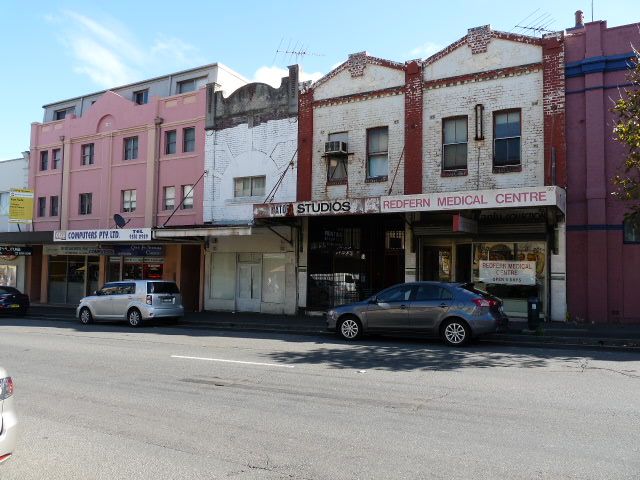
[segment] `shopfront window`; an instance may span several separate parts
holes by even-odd
[[[0,265],[0,286],[6,286],[17,287],[17,266],[13,265]]]
[[[473,280],[478,288],[486,291],[502,299],[507,313],[516,316],[526,316],[527,310],[527,299],[531,297],[537,297],[544,303],[546,299],[546,247],[544,242],[497,242],[493,243],[474,243],[473,269],[472,274]]]
[[[60,304],[77,304],[81,298],[93,292],[98,288],[99,268],[99,257],[95,256],[73,255],[51,255],[49,259],[48,292],[48,299],[49,303]]]

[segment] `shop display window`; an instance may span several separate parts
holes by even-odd
[[[264,254],[263,257],[262,301],[270,303],[283,303],[285,294],[285,254]]]
[[[17,287],[17,267],[14,265],[0,265],[0,286],[6,286]]]
[[[211,283],[211,297],[215,299],[233,300],[235,298],[236,284],[236,253],[213,253],[211,266],[212,270]]]

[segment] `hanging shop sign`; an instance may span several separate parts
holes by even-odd
[[[377,196],[367,198],[343,199],[299,202],[284,203],[256,204],[253,205],[253,214],[255,218],[292,217],[337,215],[354,214],[380,213],[380,200]]]
[[[116,229],[102,230],[98,229],[80,230],[58,230],[54,231],[54,241],[58,242],[109,241],[107,242],[151,241],[151,228],[140,228],[138,229]]]
[[[486,283],[514,285],[536,285],[536,262],[532,261],[510,261],[488,260],[479,260],[479,281]]]
[[[34,190],[30,189],[11,189],[9,195],[10,198],[9,215],[8,223],[13,223],[32,224],[34,204]]]
[[[164,254],[164,245],[151,245],[129,244],[116,244],[114,245],[101,245],[102,248],[106,248],[112,251],[111,255],[122,256],[131,256],[154,257],[162,257]]]
[[[387,196],[380,198],[380,212],[385,213],[420,211],[436,211],[476,209],[548,206],[556,206],[564,212],[566,204],[565,192],[562,188],[555,186],[547,186],[545,187],[530,187],[510,189],[501,189],[455,192],[446,192],[416,195]]]
[[[453,217],[453,232],[464,232],[477,234],[478,230],[478,221],[463,216],[456,213]]]
[[[0,256],[16,256],[14,257],[23,256],[31,256],[33,251],[32,247],[20,246],[8,246],[0,246]]]

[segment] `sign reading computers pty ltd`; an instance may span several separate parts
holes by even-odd
[[[151,241],[151,228],[141,228],[139,229],[116,229],[102,230],[98,229],[80,230],[58,230],[54,231],[54,241],[63,242],[83,242],[87,241],[91,242],[102,241],[108,242],[129,241]]]

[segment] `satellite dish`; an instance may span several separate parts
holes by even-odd
[[[123,228],[128,222],[129,224],[130,219],[125,221],[125,220],[122,216],[118,214],[114,214],[113,218],[115,223],[118,228]]]

